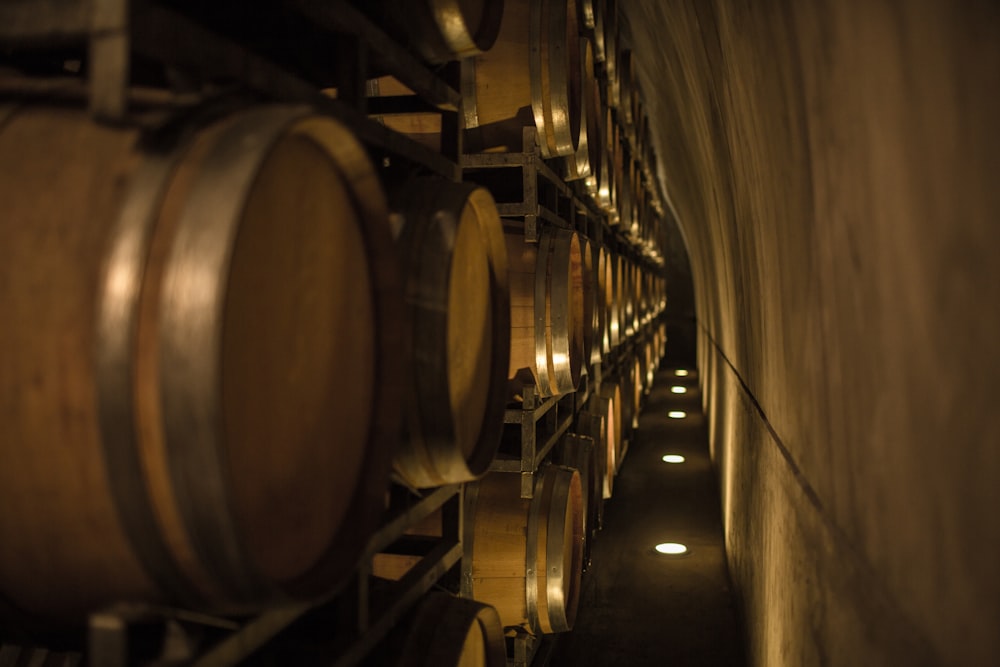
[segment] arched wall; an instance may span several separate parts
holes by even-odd
[[[949,0],[622,0],[661,163],[660,174],[687,244],[695,289],[699,358],[714,461],[719,468],[729,566],[741,602],[753,665],[994,664],[1000,647],[1000,209],[1000,4]]]

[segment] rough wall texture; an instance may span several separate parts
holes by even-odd
[[[753,665],[991,665],[1000,657],[1000,355],[1000,33],[1000,6],[994,1],[888,0],[622,0],[661,162],[660,172],[689,249],[699,330],[699,355],[716,464],[719,468],[730,570],[741,597]]]

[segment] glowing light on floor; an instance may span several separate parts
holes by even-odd
[[[656,545],[655,550],[661,554],[672,555],[680,555],[688,553],[688,548],[684,544],[668,542]]]
[[[689,371],[685,369],[679,369],[675,370],[675,376],[680,377],[686,377],[689,375]]]
[[[685,456],[674,454],[663,455],[662,460],[667,463],[676,464],[685,463]]]
[[[675,386],[677,385],[670,387],[670,391],[675,394],[683,394],[687,392],[687,388],[682,386]]]
[[[668,411],[668,417],[674,419],[682,419],[686,417],[687,413],[683,411]]]

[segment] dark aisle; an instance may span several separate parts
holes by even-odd
[[[710,464],[706,430],[695,373],[680,379],[671,371],[660,371],[640,419],[639,433],[616,480],[613,498],[606,502],[604,526],[593,547],[591,569],[586,573],[574,632],[561,637],[550,664],[555,667],[590,666],[664,667],[668,665],[743,665],[743,652],[725,562],[717,481]],[[653,547],[666,541],[686,544],[690,553],[680,557],[660,555]],[[661,460],[666,453],[684,456],[685,462],[672,465]],[[667,413],[678,410],[688,413],[682,420],[669,417]],[[672,386],[683,386],[688,393],[672,393]]]

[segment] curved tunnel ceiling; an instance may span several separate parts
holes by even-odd
[[[761,664],[986,664],[1000,653],[1000,578],[995,567],[1000,549],[1000,423],[996,402],[1000,363],[1000,131],[1000,6],[992,2],[839,0],[835,2],[656,0],[621,0],[660,162],[659,173],[688,247],[694,283],[698,346],[715,460],[720,470],[730,567],[747,621],[751,662]]]

